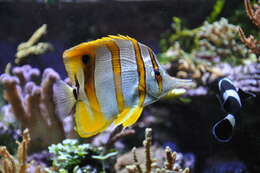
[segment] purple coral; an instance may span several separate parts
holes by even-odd
[[[4,87],[4,97],[8,102],[11,106],[6,108],[10,110],[4,112],[11,112],[21,124],[23,128],[28,128],[30,131],[32,140],[30,149],[33,151],[40,150],[45,148],[51,144],[60,142],[61,140],[65,138],[65,134],[62,120],[55,112],[55,105],[53,101],[53,85],[56,80],[60,80],[60,76],[52,69],[48,68],[44,70],[41,82],[39,86],[33,81],[41,75],[39,70],[28,65],[25,65],[21,67],[15,67],[12,72],[15,75],[3,74],[0,77],[0,82]]]

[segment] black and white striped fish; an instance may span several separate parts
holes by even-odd
[[[218,92],[217,97],[221,105],[223,111],[228,114],[226,117],[215,124],[212,131],[216,139],[221,142],[229,142],[232,137],[233,130],[235,126],[237,117],[236,115],[238,114],[241,109],[246,99],[250,97],[255,97],[255,95],[251,93],[247,92],[244,91],[238,88],[236,88],[232,81],[226,77],[225,77],[218,80],[217,85]]]
[[[117,126],[122,124],[125,127],[133,125],[138,119],[142,112],[144,106],[151,104],[167,94],[177,94],[174,89],[191,87],[195,84],[190,80],[179,79],[169,76],[160,65],[153,51],[147,46],[130,37],[118,35],[120,36],[109,36],[96,40],[80,44],[65,51],[63,55],[63,58],[67,73],[74,87],[67,86],[64,82],[58,82],[53,86],[56,93],[54,97],[57,104],[57,109],[60,114],[69,114],[75,107],[75,119],[78,133],[82,137],[89,137],[101,132],[111,125]]]

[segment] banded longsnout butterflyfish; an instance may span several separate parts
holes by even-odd
[[[130,37],[118,35],[105,37],[93,41],[82,43],[65,51],[63,55],[63,59],[67,73],[72,83],[72,87],[61,81],[54,83],[54,99],[56,103],[56,107],[58,114],[67,114],[75,113],[75,120],[78,133],[81,137],[89,137],[97,134],[105,130],[108,126],[112,125],[116,126],[121,125],[125,127],[131,126],[137,121],[141,114],[144,106],[151,104],[169,93],[174,94],[174,89],[187,88],[193,86],[192,80],[179,79],[169,76],[161,66],[158,61],[153,51],[147,46]]]

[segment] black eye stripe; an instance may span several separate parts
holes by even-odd
[[[82,57],[82,61],[85,65],[86,64],[89,62],[90,56],[88,55],[83,55]]]
[[[75,89],[73,89],[73,94],[76,100],[77,100],[78,96],[77,94],[77,90]]]
[[[80,86],[77,78],[75,74],[74,78],[75,77],[76,88],[79,88]]]

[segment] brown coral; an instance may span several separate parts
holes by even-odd
[[[8,151],[6,148],[7,147],[0,147],[0,156],[2,156],[3,157],[0,163],[1,163],[2,170],[0,169],[3,173],[25,173],[29,171],[27,170],[30,166],[29,162],[28,164],[27,161],[27,155],[28,145],[30,141],[29,129],[24,129],[22,137],[23,137],[22,142],[17,142],[18,144],[18,149],[17,158],[13,157]],[[35,170],[36,173],[47,172],[42,169],[42,168],[38,166]]]
[[[124,173],[126,172],[131,173],[164,173],[168,172],[175,173],[187,173],[189,172],[189,168],[181,169],[179,165],[176,162],[176,157],[177,153],[176,152],[172,152],[169,147],[166,147],[165,152],[161,149],[157,149],[154,147],[152,147],[152,129],[148,128],[147,128],[145,132],[145,139],[143,142],[144,147],[142,148],[137,148],[133,147],[131,155],[131,159],[129,158],[130,154],[130,153],[123,155],[117,159],[117,164],[116,162],[115,168],[117,172]],[[162,155],[164,152],[165,163],[163,167],[163,164],[160,168],[160,163],[154,158],[159,158],[154,156]]]
[[[256,8],[256,10],[254,11],[250,2],[250,0],[244,0],[244,3],[246,11],[247,14],[254,24],[259,28],[260,28],[260,6],[257,5]]]
[[[21,43],[17,48],[17,52],[15,56],[16,56],[15,62],[16,64],[20,64],[27,56],[32,55],[37,55],[42,54],[48,51],[53,49],[53,46],[49,43],[41,42],[37,44],[35,43],[39,41],[41,37],[47,33],[47,26],[48,25],[44,24],[34,32],[30,39],[26,42]]]
[[[251,35],[248,37],[246,37],[242,29],[243,28],[239,28],[239,33],[241,41],[254,53],[259,56],[260,54],[260,41],[259,41],[254,38],[255,37]],[[258,5],[256,5],[256,10],[254,11],[250,2],[250,0],[244,0],[245,8],[248,16],[257,27],[260,28],[260,6]]]
[[[9,116],[12,114],[20,121],[23,128],[28,128],[31,132],[31,136],[32,140],[31,144],[30,151],[34,151],[43,149],[53,143],[57,143],[65,138],[65,134],[62,122],[59,117],[55,112],[55,106],[52,98],[53,94],[52,86],[55,81],[60,79],[59,75],[55,71],[51,69],[45,69],[40,86],[37,86],[33,81],[33,79],[37,78],[40,74],[39,70],[32,68],[28,65],[23,66],[14,68],[13,71],[14,77],[8,74],[4,74],[0,76],[0,82],[4,87],[4,96],[5,98],[11,106],[9,111],[10,115],[5,116]]]
[[[112,146],[119,140],[124,137],[135,134],[135,130],[131,129],[123,129],[122,126],[119,126],[113,130],[109,135],[108,139],[105,144],[103,144],[105,148],[109,149]]]
[[[241,27],[239,27],[239,33],[241,40],[251,51],[257,55],[260,55],[260,42],[254,38],[255,37],[251,35],[248,37],[246,37]]]

